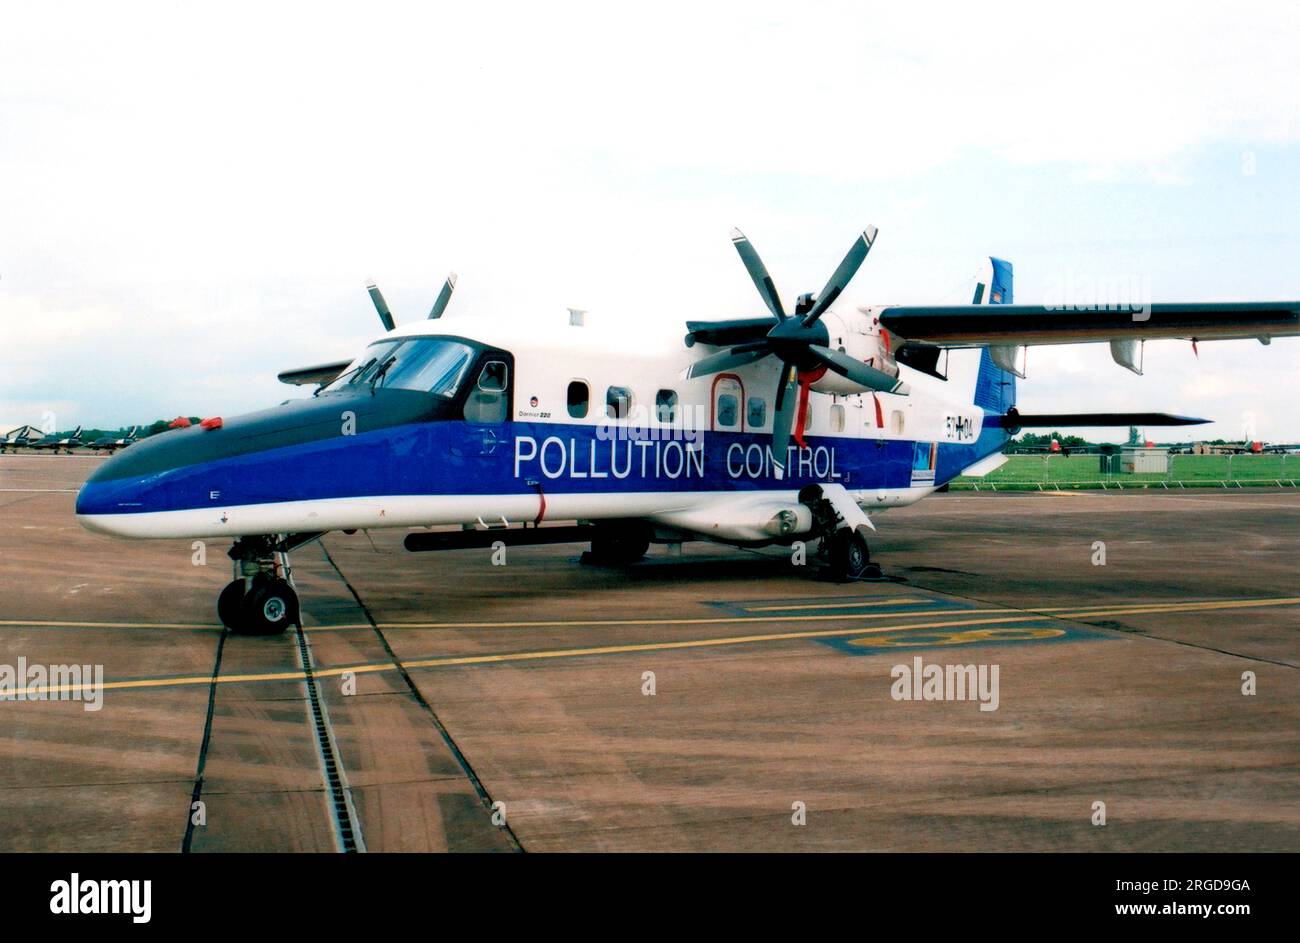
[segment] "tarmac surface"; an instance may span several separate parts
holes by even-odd
[[[622,570],[579,566],[580,545],[512,549],[501,567],[488,551],[407,554],[403,530],[329,536],[291,556],[306,628],[270,638],[229,635],[215,622],[214,597],[231,576],[225,546],[118,541],[84,532],[73,516],[75,490],[99,458],[0,455],[0,666],[103,665],[102,709],[74,700],[0,700],[0,850],[137,851],[982,850],[1300,851],[1300,493],[1292,490],[942,495],[878,516],[873,551],[888,579],[848,584],[827,583],[780,548],[749,552],[696,542]],[[997,666],[997,710],[971,700],[897,700],[894,667]]]

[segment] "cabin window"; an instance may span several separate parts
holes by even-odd
[[[761,397],[755,396],[748,399],[747,407],[748,406],[746,423],[752,429],[756,429],[760,428],[764,425],[766,416],[766,401]]]
[[[579,419],[585,418],[588,412],[590,395],[588,386],[584,381],[574,380],[568,385],[567,398],[568,413],[572,418]]]
[[[836,433],[843,432],[845,427],[845,407],[840,404],[833,404],[830,408],[830,418],[831,430]]]
[[[716,423],[719,428],[734,428],[738,425],[739,413],[739,402],[737,397],[730,393],[722,393],[717,397],[716,410]]]
[[[678,395],[674,390],[662,389],[657,392],[655,402],[657,420],[662,423],[672,423],[676,419],[678,400]]]
[[[630,415],[633,399],[630,389],[623,387],[612,386],[607,389],[606,406],[606,416],[613,419],[626,419]]]
[[[891,414],[891,430],[896,435],[903,435],[905,428],[905,420],[903,410],[894,410]]]

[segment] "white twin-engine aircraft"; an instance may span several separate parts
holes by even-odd
[[[413,529],[404,542],[410,551],[590,541],[588,561],[621,566],[643,557],[649,543],[707,539],[743,547],[816,540],[824,563],[842,579],[874,573],[865,539],[871,511],[913,503],[960,474],[984,474],[1003,463],[1003,444],[1021,427],[1173,425],[1207,421],[1154,413],[1021,416],[1014,407],[1021,352],[1029,345],[1108,341],[1116,363],[1139,373],[1146,339],[1259,338],[1300,334],[1300,302],[1159,304],[1136,308],[1054,308],[1013,304],[1011,264],[990,258],[970,305],[854,307],[841,298],[876,238],[874,226],[863,232],[819,295],[802,294],[789,312],[749,240],[735,231],[732,240],[769,313],[759,318],[687,322],[684,345],[677,334],[656,347],[578,324],[529,333],[483,323],[462,336],[439,322],[456,282],[450,276],[426,321],[397,328],[378,288],[369,289],[387,331],[354,360],[284,372],[281,381],[320,385],[312,397],[225,421],[218,417],[146,439],[105,462],[78,493],[76,515],[90,530],[129,538],[231,538],[235,578],[219,596],[218,616],[231,630],[275,633],[300,619],[286,554],[332,530],[460,525],[460,530]],[[946,381],[949,349],[982,348],[975,388],[946,399],[909,388],[899,366]]]

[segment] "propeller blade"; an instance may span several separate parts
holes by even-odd
[[[712,346],[722,346],[751,343],[763,338],[772,330],[772,322],[766,318],[738,319],[720,321],[688,321],[686,343],[688,347],[700,342]]]
[[[750,276],[769,309],[779,322],[787,317],[772,279],[753,246],[740,230],[732,229],[730,236]]]
[[[446,281],[428,316],[428,319],[435,320],[440,318],[448,304],[456,285],[457,277],[455,273],[451,272],[448,276]]]
[[[815,303],[805,316],[803,322],[806,327],[815,323],[850,283],[870,250],[876,238],[878,230],[875,226],[868,226],[855,242],[818,297]]]
[[[809,351],[831,370],[862,386],[876,391],[896,393],[907,395],[910,391],[908,385],[900,380],[840,352],[818,345],[809,345]]]
[[[367,284],[367,289],[386,331],[392,331],[396,326],[390,310],[381,292],[374,282],[370,280]]]
[[[682,376],[689,379],[717,373],[742,366],[756,361],[768,355],[770,351],[765,341],[733,347],[729,350],[708,356],[690,365]]]
[[[794,364],[785,363],[778,379],[773,419],[773,431],[772,454],[777,480],[783,479],[786,468],[786,464],[791,433],[798,409],[798,397],[796,393],[798,385],[798,372]]]

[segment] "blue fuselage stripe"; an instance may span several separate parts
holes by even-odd
[[[809,449],[791,451],[790,475],[776,480],[768,454],[771,434],[704,432],[697,440],[611,439],[602,427],[545,423],[508,422],[492,425],[439,421],[402,425],[191,464],[183,464],[147,476],[89,481],[78,495],[78,514],[123,514],[381,495],[491,495],[532,493],[539,487],[549,494],[748,491],[789,490],[813,482],[836,481],[853,490],[906,488],[913,484],[918,448],[929,452],[931,442],[808,436]],[[1001,429],[987,428],[970,444],[939,443],[932,484],[941,485],[981,458],[1000,450],[1008,437]]]

